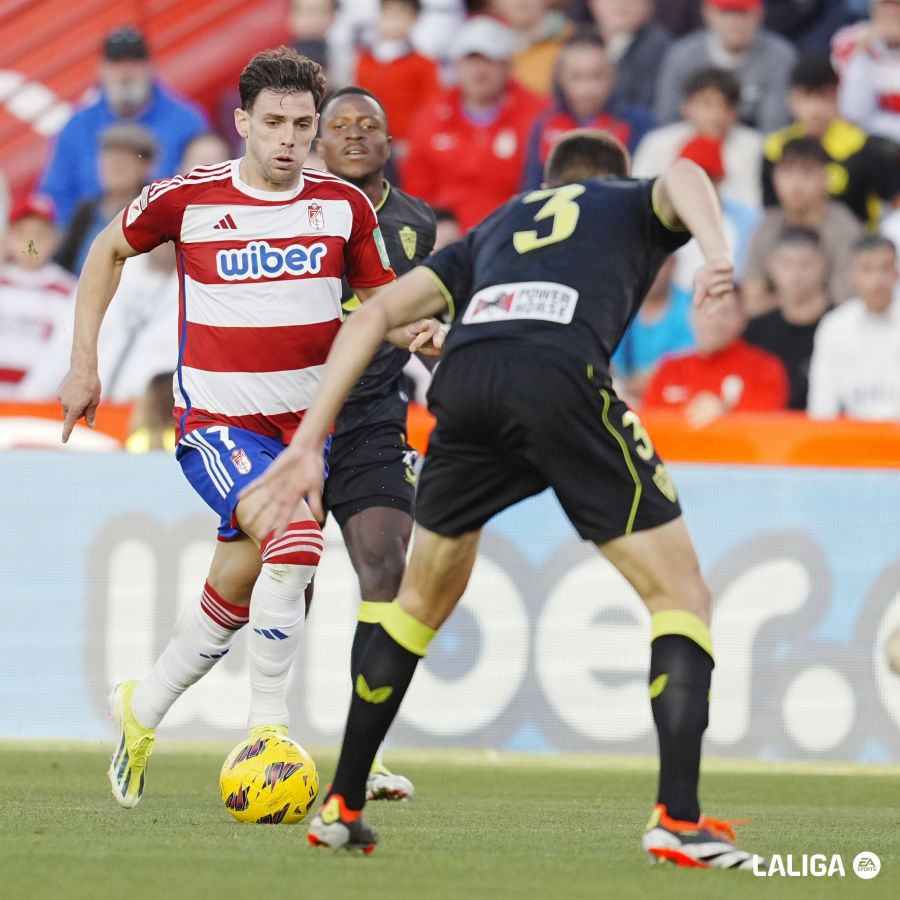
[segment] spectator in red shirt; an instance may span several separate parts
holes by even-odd
[[[543,167],[551,147],[564,134],[576,128],[590,128],[608,131],[633,152],[642,137],[656,125],[653,116],[642,107],[620,100],[613,92],[617,72],[602,39],[595,32],[585,31],[575,35],[566,41],[556,63],[556,102],[537,119],[531,132],[523,184],[526,189],[539,187],[543,179]]]
[[[393,154],[400,161],[405,154],[406,145],[415,115],[439,90],[437,65],[434,61],[413,50],[409,36],[418,19],[421,6],[419,0],[381,0],[376,39],[360,51],[357,64],[355,82],[381,98],[391,127]]]
[[[424,199],[432,205],[448,208],[454,213],[462,230],[468,229],[519,190],[523,175],[527,137],[535,118],[545,106],[545,102],[510,79],[510,63],[514,50],[511,31],[499,21],[477,15],[462,27],[456,45],[458,87],[442,92],[422,110],[412,129],[408,157],[402,170],[402,189]]]
[[[777,357],[745,342],[741,337],[746,324],[746,319],[738,296],[732,293],[712,308],[692,311],[692,321],[697,347],[697,351],[664,358],[651,381],[644,396],[644,408],[683,410],[692,426],[703,427],[729,411],[774,410],[786,408],[788,398],[788,379],[783,363]]]

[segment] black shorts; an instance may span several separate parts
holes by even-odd
[[[399,509],[411,515],[416,487],[416,462],[419,454],[405,443],[405,422],[383,421],[334,435],[329,460],[329,474],[325,484],[324,501],[325,509],[331,512],[341,527],[355,514],[369,507],[385,507]]]
[[[594,369],[562,354],[484,341],[452,351],[438,368],[429,395],[429,407],[438,419],[419,480],[415,517],[420,525],[443,536],[456,536],[482,527],[491,517],[520,500],[552,487],[567,516],[583,539],[601,542],[672,521],[681,513],[673,483],[637,416],[615,394]]]

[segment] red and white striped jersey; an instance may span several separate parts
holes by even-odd
[[[62,350],[65,340],[71,338],[74,304],[75,277],[55,263],[49,263],[37,269],[25,269],[12,262],[0,266],[0,399],[12,401],[48,401],[54,398],[60,382],[66,371],[68,354]]]
[[[371,204],[363,192],[331,174],[304,168],[299,186],[292,193],[257,190],[240,180],[237,159],[213,167],[199,167],[186,175],[152,183],[123,213],[123,228],[127,241],[142,253],[170,239],[177,245],[180,284],[179,361],[175,379],[175,414],[179,421],[179,437],[199,427],[222,423],[288,442],[314,397],[325,361],[341,321],[342,274],[353,288],[376,288],[394,279]]]

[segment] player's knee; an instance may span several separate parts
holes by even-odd
[[[292,596],[302,596],[314,575],[324,549],[324,541],[321,530],[315,521],[309,519],[291,523],[280,536],[271,535],[264,539],[260,548],[262,564],[259,578],[265,578],[270,587]]]
[[[396,597],[401,583],[405,567],[405,557],[394,554],[380,559],[361,562],[357,569],[360,586],[361,595],[364,599],[375,600],[391,600]]]

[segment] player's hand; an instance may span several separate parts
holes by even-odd
[[[441,354],[449,327],[434,319],[422,319],[407,326],[407,332],[412,340],[408,348],[411,353],[418,353],[428,356],[437,356]]]
[[[101,397],[101,383],[96,368],[73,368],[69,370],[60,386],[57,397],[61,401],[64,418],[62,442],[66,443],[79,419],[83,417],[88,427],[94,428],[97,408]]]
[[[723,255],[709,259],[696,273],[694,280],[693,302],[696,307],[711,306],[735,293],[734,280],[734,263],[730,256]]]
[[[306,500],[314,517],[319,521],[324,521],[322,498],[324,482],[324,465],[322,448],[310,449],[292,445],[282,452],[266,472],[239,493],[239,502],[244,505],[245,511],[242,516],[242,526],[258,535],[281,534],[290,523],[301,501]]]

